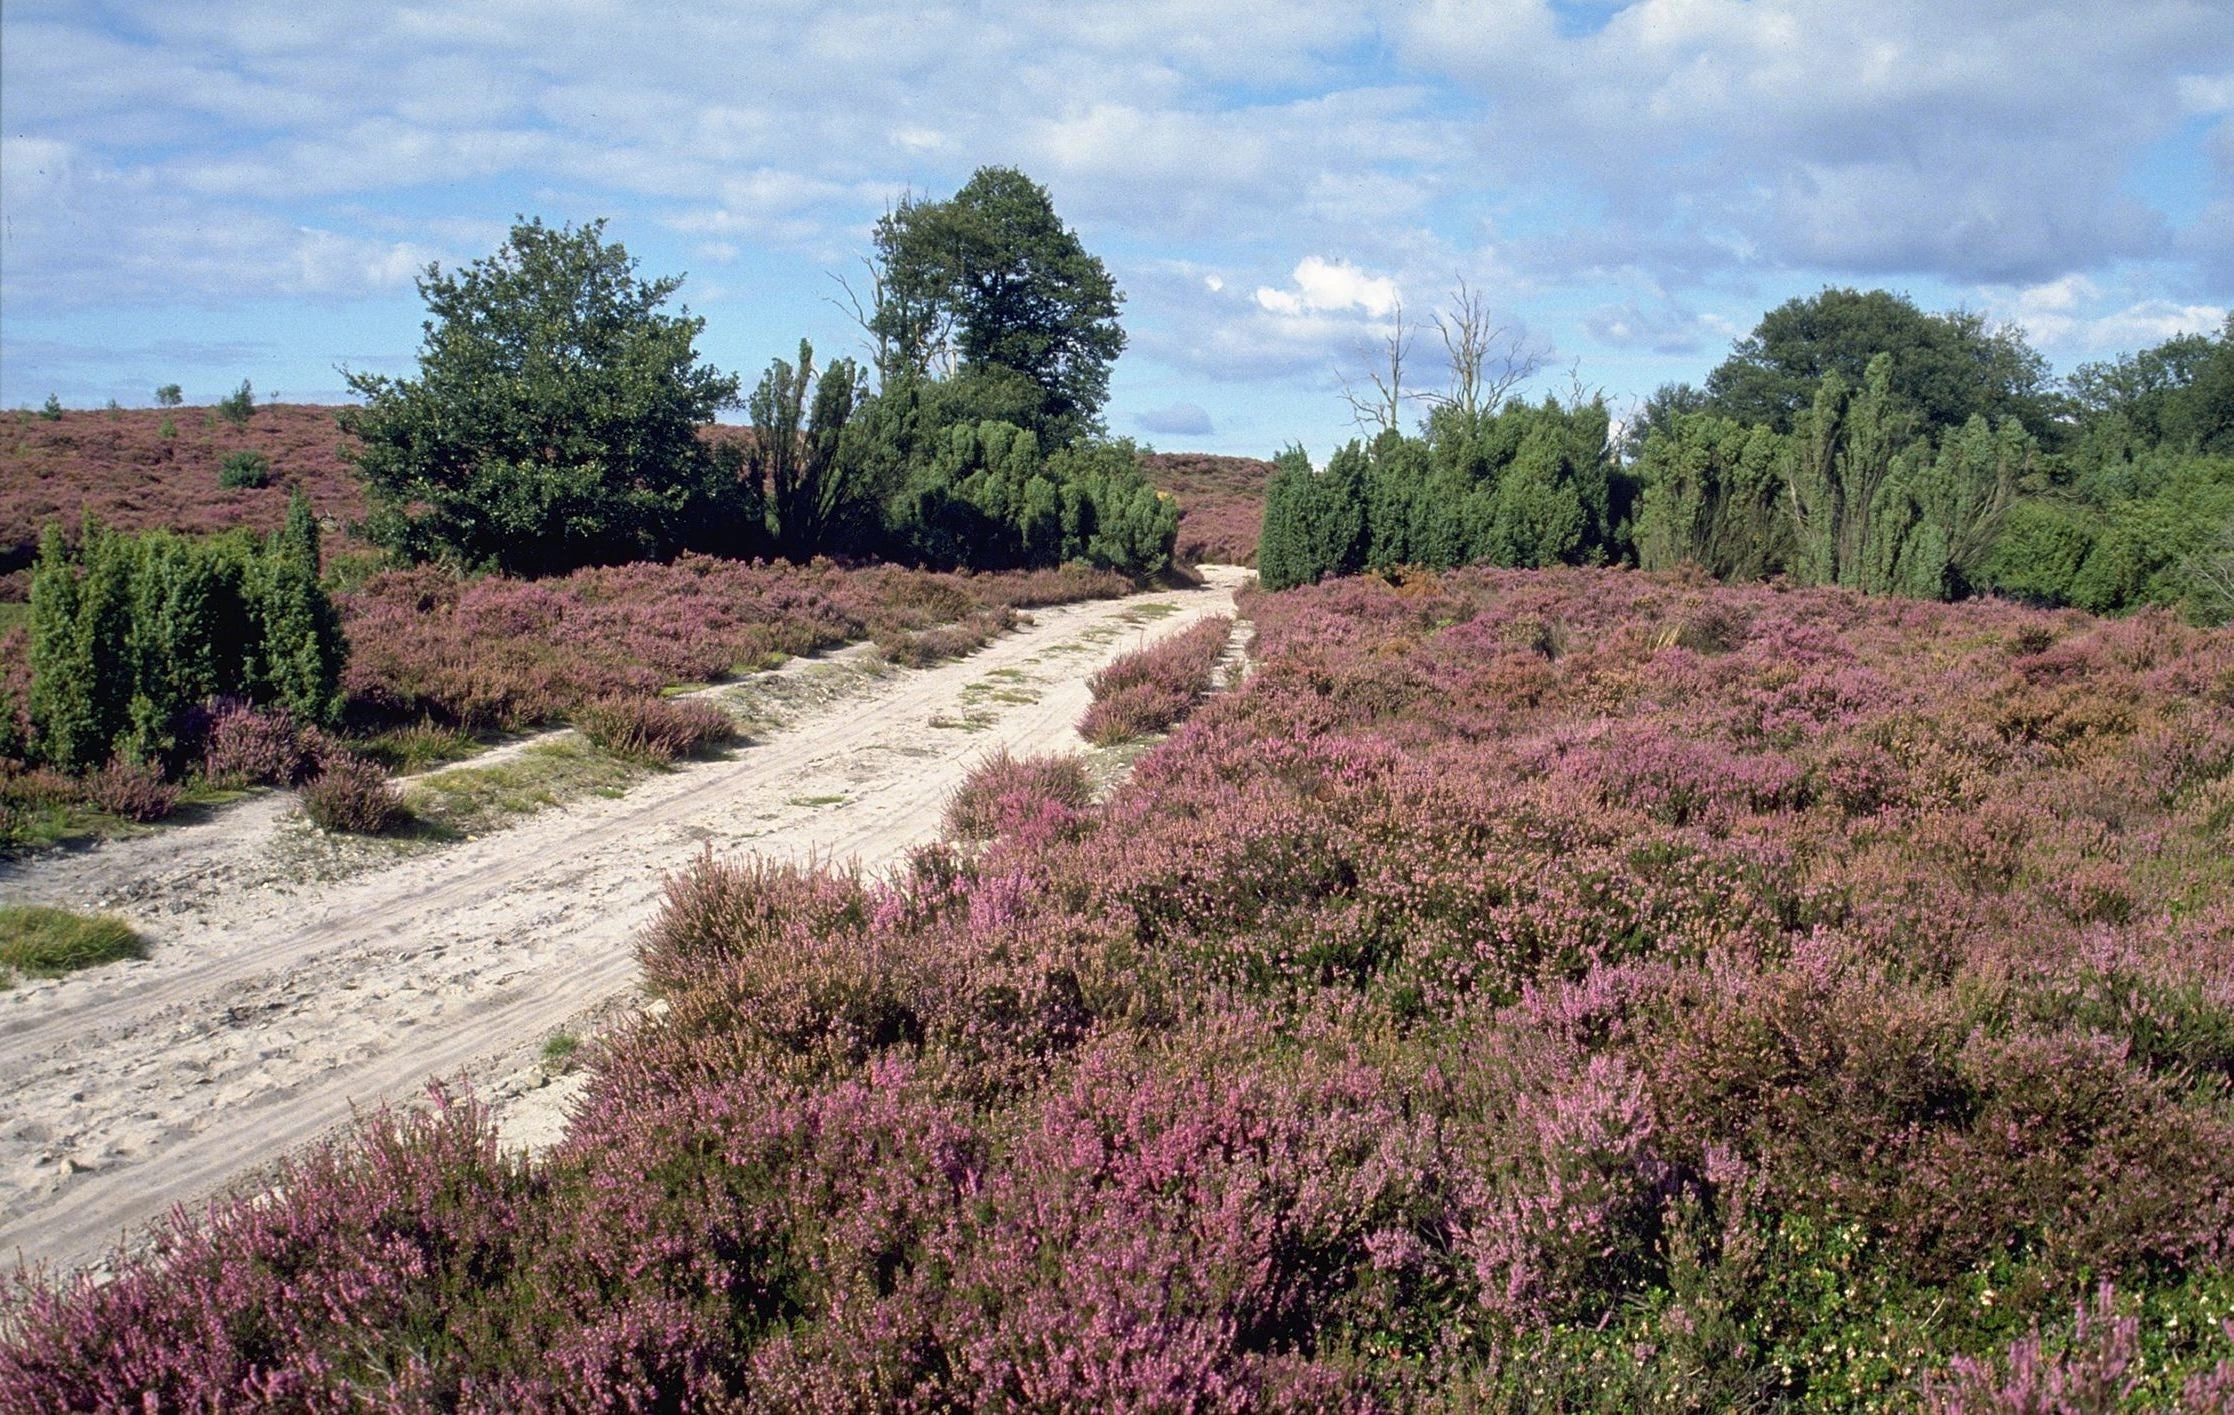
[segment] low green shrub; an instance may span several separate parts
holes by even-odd
[[[264,454],[249,449],[228,454],[221,464],[218,475],[218,484],[221,489],[261,489],[269,485],[271,478],[271,466]]]

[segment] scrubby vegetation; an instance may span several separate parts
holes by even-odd
[[[545,1405],[1324,1409],[1957,1408],[2091,1387],[2130,1407],[2205,1406],[2234,1385],[2234,873],[2234,638],[2151,613],[2129,619],[1564,569],[1364,579],[1256,599],[1259,671],[1197,712],[1104,806],[1029,808],[1021,763],[985,772],[996,835],[970,854],[927,848],[897,881],[710,860],[677,881],[642,956],[666,1009],[606,1043],[570,1139],[535,1164],[500,1155],[485,1114],[455,1100],[294,1166],[275,1195],[228,1206],[108,1283],[34,1287],[10,1325],[0,1375],[47,1407],[220,1403],[242,1392],[490,1409]]]
[[[300,794],[304,813],[321,829],[332,832],[369,835],[380,834],[400,825],[406,817],[401,796],[380,765],[352,754],[339,754],[324,761],[318,774],[305,783]]]
[[[1055,755],[1015,757],[1003,746],[974,768],[949,800],[943,817],[946,837],[960,842],[982,842],[1003,834],[1013,834],[1027,822],[1064,827],[1092,802],[1092,785],[1082,758]]]
[[[1254,565],[1262,520],[1266,484],[1275,469],[1272,463],[1252,458],[1182,453],[1147,453],[1141,458],[1144,472],[1159,489],[1170,492],[1181,510],[1174,553],[1181,562]]]
[[[95,772],[117,757],[174,773],[199,749],[189,718],[204,703],[231,696],[283,706],[307,722],[330,723],[340,710],[340,670],[347,650],[335,608],[318,583],[319,533],[305,501],[297,499],[285,527],[261,544],[243,534],[192,541],[161,531],[129,536],[89,525],[74,548],[51,529],[33,577],[24,723],[8,722],[16,742],[0,741],[0,755],[23,756],[69,773]]]
[[[734,720],[716,706],[705,702],[649,697],[616,696],[591,701],[573,714],[576,726],[593,745],[616,755],[656,762],[669,762],[696,754],[736,738],[737,730]]]
[[[1233,629],[1231,616],[1211,616],[1183,631],[1117,658],[1088,679],[1092,702],[1077,728],[1088,741],[1104,746],[1165,731],[1183,719],[1208,691]]]
[[[1584,398],[1486,407],[1460,390],[1435,396],[1417,437],[1398,430],[1393,399],[1376,438],[1344,447],[1318,472],[1298,448],[1283,454],[1265,492],[1260,570],[1272,589],[1367,570],[1632,562],[1653,570],[1695,564],[1726,580],[1770,579],[1946,600],[1987,593],[2114,614],[2150,604],[2174,605],[2196,623],[2234,618],[2234,322],[2215,337],[2183,336],[2111,363],[2084,366],[2058,386],[2018,331],[1989,329],[1975,314],[1930,315],[1890,293],[1829,289],[1772,310],[1700,388],[1666,385],[1631,415],[1616,449],[1602,402]]]
[[[1636,525],[1637,556],[1647,568],[1690,562],[1735,579],[1786,573],[1799,580],[1947,599],[1983,591],[2113,613],[2148,604],[2176,605],[2198,622],[2224,622],[2234,611],[2217,589],[2234,515],[2234,322],[2214,337],[2182,336],[2110,363],[2083,366],[2058,388],[2016,331],[1987,331],[1974,315],[1933,316],[1882,292],[1829,291],[1773,310],[1708,381],[1707,393],[1663,388],[1633,436],[1644,493]]]
[[[848,571],[825,562],[796,566],[685,556],[674,562],[594,568],[536,582],[467,577],[431,566],[384,573],[342,600],[353,652],[344,682],[357,712],[368,722],[453,724],[473,730],[512,729],[567,720],[578,706],[613,695],[650,696],[671,685],[715,680],[856,639],[873,638],[899,647],[907,636],[993,612],[1127,593],[1130,583],[1113,574],[1074,568],[1007,575],[957,576],[880,566]]]

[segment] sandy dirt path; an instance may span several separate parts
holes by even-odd
[[[112,910],[131,920],[152,942],[151,957],[0,993],[0,1256],[68,1268],[98,1266],[122,1237],[350,1121],[354,1110],[415,1097],[429,1080],[466,1076],[497,1101],[512,1142],[548,1141],[563,1123],[564,1085],[544,1090],[535,1052],[548,1035],[633,1005],[636,935],[656,911],[664,879],[706,849],[884,865],[936,834],[945,797],[988,752],[1076,749],[1088,673],[1116,654],[1230,607],[1246,571],[1212,568],[1208,588],[1034,611],[1032,623],[965,660],[922,670],[883,670],[856,652],[797,664],[734,690],[787,704],[783,722],[721,760],[687,763],[611,799],[594,797],[545,810],[495,834],[438,847],[331,841],[309,828],[286,793],[254,798],[204,821],[94,848],[0,866],[0,899]]]

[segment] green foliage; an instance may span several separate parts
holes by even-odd
[[[1653,433],[1673,434],[1680,420],[1689,415],[1706,411],[1709,399],[1704,391],[1686,382],[1661,384],[1628,418],[1623,429],[1621,450],[1625,460],[1636,461],[1643,456]]]
[[[2068,380],[2073,397],[2092,425],[2116,421],[2123,438],[2144,447],[2165,446],[2182,451],[2234,455],[2234,316],[2229,316],[2216,338],[2199,335],[2176,336],[2155,347],[2108,362],[2084,364]]]
[[[157,387],[154,395],[157,406],[167,408],[181,406],[183,399],[181,386],[175,382]]]
[[[33,672],[26,708],[37,735],[37,748],[42,759],[66,771],[87,771],[105,759],[122,720],[116,704],[102,697],[109,685],[96,664],[90,637],[82,633],[80,576],[58,525],[46,527],[31,583],[32,630],[30,655]]]
[[[797,367],[777,358],[747,403],[756,435],[744,463],[747,496],[759,496],[764,485],[780,553],[798,562],[822,553],[858,553],[870,540],[875,521],[874,481],[859,462],[840,457],[845,430],[865,392],[865,378],[851,359],[839,359],[816,377],[811,344],[802,339]]]
[[[1305,450],[1293,444],[1273,457],[1274,471],[1268,479],[1265,494],[1265,509],[1258,550],[1259,583],[1269,591],[1314,582],[1318,574],[1306,551],[1304,525],[1312,490],[1313,471]]]
[[[1691,411],[1652,431],[1643,444],[1638,469],[1644,484],[1636,529],[1636,549],[1640,565],[1647,570],[1669,569],[1687,562],[1723,579],[1762,580],[1786,568],[1795,551],[1784,467],[1786,442],[1767,427],[1744,424],[1713,414]]]
[[[2028,470],[2037,450],[2028,433],[2012,419],[1995,432],[1978,416],[1942,438],[1936,450],[1920,433],[1921,416],[1903,405],[1892,389],[1893,356],[1882,353],[1870,361],[1862,386],[1853,392],[1836,373],[1824,379],[1812,411],[1802,422],[1788,470],[1795,538],[1792,570],[1804,582],[1926,598],[1959,597],[1980,579],[2021,476]]]
[[[1074,444],[1053,454],[1044,471],[1057,490],[1063,523],[1063,561],[1082,559],[1096,566],[1138,576],[1159,574],[1171,565],[1180,513],[1176,499],[1153,486],[1139,470],[1140,450],[1128,440]]]
[[[194,542],[165,531],[123,536],[90,524],[74,552],[50,526],[33,576],[30,717],[38,759],[65,772],[88,773],[115,758],[173,766],[186,746],[178,734],[187,711],[217,696],[234,696],[284,706],[302,722],[331,723],[339,712],[346,647],[338,613],[317,582],[317,530],[299,493],[290,507],[289,526],[261,544],[241,532]]]
[[[57,395],[50,393],[42,406],[39,416],[44,420],[55,421],[60,420],[64,410]]]
[[[1126,343],[1116,317],[1123,298],[1105,268],[1058,219],[1046,190],[1012,167],[985,167],[946,202],[904,201],[877,224],[877,303],[869,322],[883,349],[879,364],[888,384],[899,376],[927,377],[950,352],[958,361],[957,376],[971,386],[977,421],[1011,421],[1032,431],[1043,447],[1063,447],[1095,432],[1108,389],[1109,367]]]
[[[217,402],[216,409],[218,414],[236,426],[246,426],[254,412],[255,400],[250,382],[245,378],[237,390]]]
[[[50,977],[108,962],[146,956],[145,944],[125,922],[112,916],[85,916],[54,907],[26,905],[0,905],[0,986],[12,981],[15,974]]]
[[[244,450],[228,454],[221,463],[218,475],[218,484],[221,489],[260,489],[270,484],[271,468],[268,459],[261,452]]]
[[[1437,408],[1420,439],[1385,430],[1369,445],[1353,442],[1315,476],[1299,452],[1284,455],[1269,485],[1259,556],[1260,581],[1272,589],[1329,576],[1408,565],[1441,568],[1477,563],[1524,567],[1601,561],[1619,555],[1628,533],[1625,518],[1616,515],[1617,499],[1605,409],[1597,402],[1567,409],[1548,399],[1542,406],[1515,402],[1499,413],[1467,416],[1454,407]]]
[[[1794,431],[1817,402],[1819,386],[1834,373],[1850,388],[1865,383],[1870,362],[1882,354],[1893,358],[1883,397],[1933,431],[1960,427],[1977,415],[1996,425],[2013,416],[2038,436],[2048,431],[2056,405],[2046,390],[2046,364],[2015,329],[1989,329],[1983,317],[1963,310],[1941,315],[1924,313],[1908,298],[1885,291],[1826,288],[1814,296],[1795,298],[1771,311],[1707,378],[1708,409],[1740,422],[1766,424],[1781,432]]]
[[[947,568],[1009,569],[1081,561],[1136,576],[1158,573],[1170,564],[1179,521],[1177,504],[1155,490],[1138,468],[1138,449],[1127,440],[1073,444],[1046,458],[1033,432],[1003,421],[963,422],[925,433],[921,422],[900,437],[914,448],[901,485],[885,506],[888,537],[894,553],[918,563]]]
[[[639,280],[626,250],[602,239],[603,221],[552,230],[537,220],[517,223],[500,251],[449,275],[431,265],[417,285],[430,310],[416,380],[350,373],[349,384],[366,405],[343,412],[343,427],[360,439],[359,468],[375,506],[367,533],[397,554],[535,574],[671,554],[685,548],[732,549],[758,535],[757,517],[742,489],[735,460],[718,457],[698,438],[698,427],[738,399],[738,380],[699,363],[693,346],[703,320],[659,313],[680,279]]]

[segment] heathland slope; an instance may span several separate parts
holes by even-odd
[[[640,953],[665,1006],[607,1044],[566,1143],[529,1166],[504,1157],[473,1106],[380,1128],[109,1286],[37,1298],[0,1352],[0,1372],[57,1409],[150,1390],[179,1407],[249,1388],[431,1408],[1644,1409],[2058,1408],[2058,1391],[2103,1406],[2225,1408],[2234,1366],[2234,637],[2147,612],[2128,620],[1564,569],[1359,579],[1242,600],[1258,631],[1247,682],[1211,700],[1096,808],[1016,792],[990,845],[921,853],[889,884],[714,855],[676,882]]]
[[[1029,753],[1073,744],[1091,670],[1117,650],[1231,607],[1234,573],[1208,589],[1052,608],[974,657],[921,671],[888,669],[858,654],[798,663],[738,686],[751,712],[788,719],[722,760],[685,764],[614,799],[594,799],[539,814],[507,831],[440,848],[367,844],[342,850],[304,828],[286,796],[264,796],[199,824],[73,854],[0,864],[0,885],[9,897],[116,909],[155,941],[151,959],[0,993],[0,1251],[73,1266],[91,1261],[126,1231],[347,1120],[352,1111],[471,1067],[485,1078],[532,1070],[535,1045],[574,1016],[630,991],[637,971],[629,939],[652,916],[664,877],[707,848],[880,865],[935,835],[943,801],[973,762],[998,746]]]

